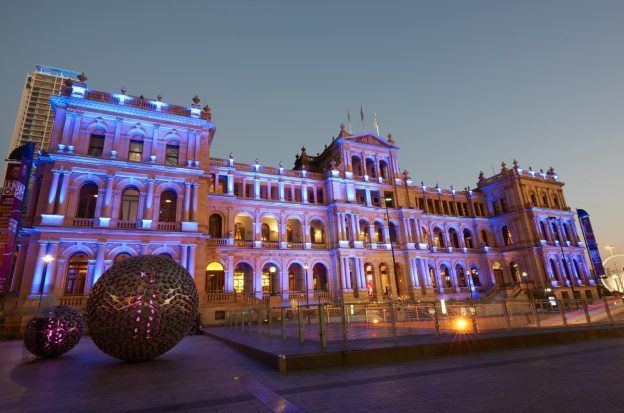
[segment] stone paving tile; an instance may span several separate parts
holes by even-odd
[[[548,411],[553,412],[623,411],[624,393],[620,390],[624,384],[624,339],[613,339],[545,347],[437,358],[404,363],[350,367],[283,374],[276,372],[209,337],[188,337],[173,350],[156,361],[137,364],[121,363],[99,352],[87,337],[71,352],[57,360],[39,361],[25,353],[20,341],[0,342],[0,412],[118,412],[131,411],[154,412],[271,412],[264,403],[248,391],[235,377],[250,377],[306,412],[401,412],[410,411],[437,412],[450,410],[484,412]]]

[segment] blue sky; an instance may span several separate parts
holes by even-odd
[[[217,129],[212,154],[223,157],[232,151],[238,160],[249,163],[257,157],[263,163],[292,165],[295,153],[304,145],[313,155],[332,139],[350,106],[356,130],[360,104],[366,113],[366,129],[372,130],[373,113],[377,113],[382,135],[392,133],[401,148],[400,168],[409,170],[414,181],[458,187],[474,186],[480,169],[489,174],[503,162],[518,159],[522,167],[547,168],[552,165],[565,182],[569,205],[589,210],[601,245],[613,244],[624,253],[624,237],[621,216],[623,163],[624,97],[624,2],[594,1],[374,1],[257,2],[153,1],[54,1],[3,2],[0,6],[0,151],[7,147],[25,74],[37,63],[85,71],[93,89],[116,91],[125,86],[131,94],[153,97],[161,93],[168,103],[189,104],[195,92],[212,107]]]

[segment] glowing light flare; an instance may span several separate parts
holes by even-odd
[[[464,318],[457,318],[454,322],[454,328],[459,331],[465,331],[468,327],[468,321]]]

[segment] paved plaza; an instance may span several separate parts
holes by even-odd
[[[237,412],[331,412],[400,412],[411,411],[524,412],[528,411],[569,412],[618,412],[624,410],[624,339],[608,339],[563,345],[445,357],[395,364],[337,368],[281,374],[207,336],[192,336],[184,339],[175,349],[154,361],[134,364],[118,362],[101,353],[86,336],[72,352],[56,360],[37,360],[24,350],[21,341],[0,341],[0,412]]]

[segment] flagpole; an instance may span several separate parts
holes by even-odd
[[[352,124],[350,112],[350,108],[348,108],[348,119],[349,133],[352,134]]]
[[[377,136],[380,136],[379,125],[378,126],[377,116],[375,112],[374,117],[374,127],[376,128]]]
[[[365,128],[364,123],[364,116],[362,104],[360,110],[360,111],[362,127],[362,131],[364,131]]]

